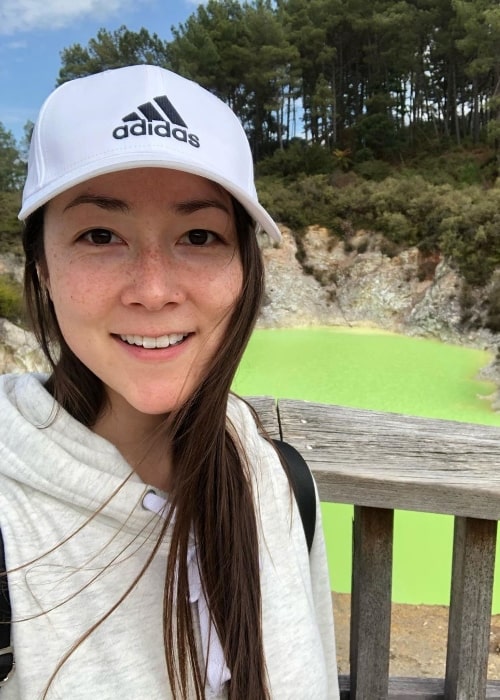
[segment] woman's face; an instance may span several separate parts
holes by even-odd
[[[74,353],[104,384],[115,419],[136,413],[159,417],[176,408],[192,393],[221,342],[232,310],[242,288],[242,271],[231,199],[227,193],[214,183],[194,175],[165,169],[142,168],[100,176],[76,186],[53,199],[46,208],[44,224],[46,283],[63,336]]]

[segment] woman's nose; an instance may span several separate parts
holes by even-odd
[[[123,304],[139,304],[150,310],[159,310],[168,304],[180,304],[185,298],[184,286],[182,282],[183,276],[179,266],[179,262],[167,252],[157,248],[141,251],[134,259],[127,272],[127,277],[122,296]]]

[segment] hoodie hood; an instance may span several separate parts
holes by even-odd
[[[113,445],[81,424],[58,405],[44,387],[47,376],[31,374],[15,375],[0,376],[0,473],[21,484],[67,504],[90,515],[102,508],[101,515],[106,516],[110,525],[114,520],[117,528],[141,529],[151,518],[151,514],[137,506],[148,489]]]

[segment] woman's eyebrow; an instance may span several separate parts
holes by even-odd
[[[77,196],[66,205],[64,211],[81,205],[88,204],[97,206],[107,210],[116,210],[126,212],[130,210],[129,205],[123,200],[102,195],[83,194]],[[187,215],[203,209],[212,208],[216,208],[221,210],[228,214],[232,213],[228,206],[219,199],[192,199],[183,201],[174,204],[172,208],[178,213]]]
[[[217,199],[193,199],[176,203],[173,205],[173,209],[180,214],[190,214],[206,208],[216,208],[221,210],[228,214],[232,214],[229,208],[225,203]]]
[[[125,212],[129,211],[129,206],[125,201],[115,198],[101,195],[85,194],[77,196],[66,205],[64,211],[83,204],[91,204],[107,210],[117,210]]]

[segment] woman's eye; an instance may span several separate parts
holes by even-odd
[[[191,245],[196,246],[205,246],[217,240],[217,236],[210,231],[203,229],[195,229],[191,230],[183,236],[183,240]]]
[[[120,238],[110,231],[111,230],[105,229],[96,228],[88,231],[81,236],[82,239],[92,244],[97,246],[120,242]]]

